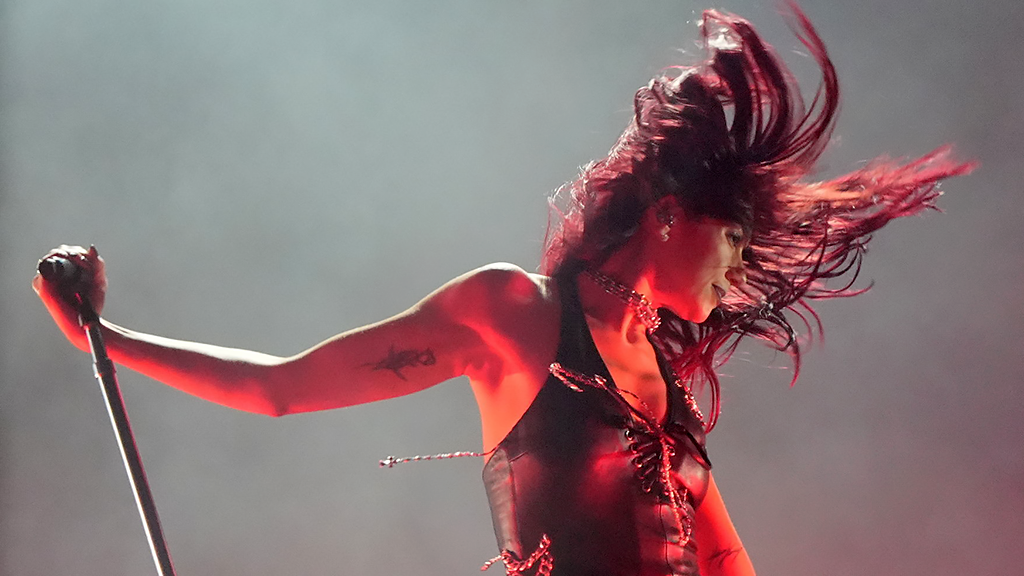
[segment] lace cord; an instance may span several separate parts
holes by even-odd
[[[554,362],[549,365],[549,372],[557,378],[570,389],[576,392],[583,392],[582,386],[592,387],[601,390],[608,391],[607,381],[600,375],[587,376],[572,370],[564,368],[559,362]]]
[[[513,552],[503,549],[500,555],[485,562],[480,570],[484,572],[499,561],[504,563],[507,576],[520,576],[537,564],[536,576],[550,576],[555,562],[550,550],[551,541],[546,533],[541,538],[539,545],[525,560],[519,560]]]
[[[706,421],[704,415],[699,406],[689,386],[686,386],[677,375],[673,374],[673,380],[676,387],[684,391],[684,401],[689,409],[699,421],[705,433],[709,431],[708,423]]]
[[[484,457],[491,454],[496,450],[492,449],[491,451],[485,452],[460,451],[448,453],[442,453],[431,455],[418,455],[407,457],[401,457],[389,456],[379,461],[380,468],[391,468],[398,464],[432,460],[441,460],[466,457]]]
[[[625,405],[642,416],[651,423],[657,422],[650,407],[637,395],[629,391],[608,386],[607,380],[599,375],[585,375],[565,367],[555,361],[549,367],[549,372],[574,392],[583,392],[582,385],[605,391],[617,397],[621,400],[623,395],[627,395],[635,399],[640,405],[639,409],[635,408],[626,401]],[[689,409],[699,421],[706,431],[706,422],[697,402],[689,388],[684,385],[678,377],[674,377],[674,384],[684,391],[684,401]]]
[[[693,518],[688,514],[684,514],[684,503],[690,494],[685,487],[681,491],[671,479],[671,457],[674,451],[664,436],[659,436],[659,441],[661,445],[661,464],[660,468],[662,484],[680,534],[680,540],[678,544],[680,548],[685,548],[691,539],[693,527]]]
[[[683,548],[687,546],[691,539],[693,527],[693,519],[685,510],[685,502],[689,495],[687,488],[680,490],[672,480],[671,474],[672,466],[671,459],[675,452],[669,436],[656,424],[657,420],[647,404],[634,393],[609,386],[606,379],[599,375],[586,375],[564,367],[556,361],[549,366],[550,372],[572,390],[582,392],[581,384],[610,393],[632,410],[640,415],[646,431],[655,437],[660,444],[659,475],[663,494],[667,499],[680,535],[679,547]],[[695,401],[689,404],[693,397],[687,389],[688,404],[703,426],[704,422]],[[636,399],[640,406],[637,409],[624,400],[623,393]]]

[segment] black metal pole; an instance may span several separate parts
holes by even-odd
[[[174,576],[175,574],[163,534],[154,502],[130,425],[119,386],[116,379],[114,364],[108,357],[102,336],[99,320],[88,301],[79,296],[79,311],[88,336],[96,376],[102,388],[111,422],[129,478],[157,571],[160,576]]]

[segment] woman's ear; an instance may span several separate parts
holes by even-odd
[[[685,214],[682,209],[677,199],[673,196],[669,195],[660,199],[653,204],[646,214],[645,223],[649,230],[653,232],[656,237],[663,242],[667,242],[671,235],[671,229],[679,219],[685,218]]]

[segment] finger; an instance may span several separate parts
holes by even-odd
[[[51,251],[50,254],[66,256],[76,256],[83,255],[87,253],[86,249],[81,246],[63,244]]]
[[[63,244],[56,248],[50,251],[43,259],[54,257],[63,258],[73,262],[85,271],[92,272],[97,268],[101,269],[103,261],[93,245],[88,249],[81,246],[76,246]]]

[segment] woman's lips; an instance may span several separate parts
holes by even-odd
[[[718,302],[721,303],[724,298],[726,294],[726,290],[721,287],[717,285],[712,285],[718,299]]]

